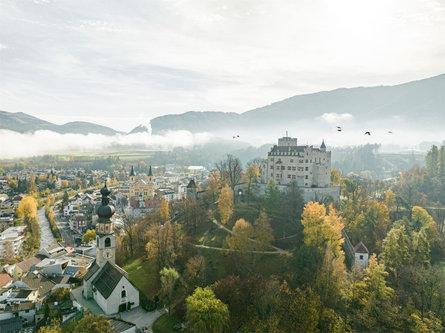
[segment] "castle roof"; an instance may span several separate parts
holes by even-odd
[[[360,241],[354,248],[354,252],[357,253],[365,253],[365,254],[369,253],[369,252],[365,245]]]
[[[321,149],[325,149],[326,147],[324,140],[323,139],[321,146],[320,147]]]
[[[134,169],[134,168],[132,165],[131,168],[129,176],[132,177],[130,176],[135,176]]]

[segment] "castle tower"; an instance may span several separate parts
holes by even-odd
[[[114,234],[114,227],[111,218],[115,212],[115,208],[109,204],[109,199],[108,197],[111,193],[106,185],[101,189],[102,201],[101,205],[97,208],[96,212],[99,217],[96,226],[96,262],[101,268],[105,263],[109,262],[115,264],[116,238]]]
[[[320,147],[320,150],[324,152],[326,151],[326,146],[324,140],[322,140],[322,143]]]

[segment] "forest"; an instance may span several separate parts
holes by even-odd
[[[164,201],[161,209],[137,220],[128,219],[118,242],[118,263],[128,271],[133,282],[143,291],[147,308],[164,305],[170,309],[153,327],[156,332],[168,331],[175,325],[186,322],[188,331],[199,332],[443,332],[445,320],[445,146],[433,146],[426,155],[424,168],[416,166],[387,181],[366,179],[354,174],[345,174],[336,169],[331,171],[331,184],[341,188],[340,202],[316,202],[304,203],[296,186],[289,186],[287,193],[280,193],[273,181],[269,182],[265,196],[256,195],[255,187],[259,176],[259,167],[253,162],[244,171],[239,161],[230,155],[214,167],[200,201],[189,199],[169,205]],[[356,265],[348,253],[344,234],[353,245],[362,242],[369,253],[367,268]],[[234,199],[233,185],[240,182],[246,183],[248,189],[243,197]]]

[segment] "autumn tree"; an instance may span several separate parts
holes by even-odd
[[[110,323],[104,315],[89,315],[84,317],[78,321],[73,323],[72,332],[75,333],[84,333],[86,332],[91,333],[113,333],[110,327]]]
[[[233,192],[231,188],[227,185],[225,185],[225,186],[221,191],[221,193],[218,202],[218,208],[221,219],[222,224],[227,224],[231,217],[233,213],[233,204],[234,206],[233,197]]]
[[[243,219],[236,220],[236,222],[232,230],[232,234],[226,237],[227,244],[231,250],[240,251],[242,254],[249,250],[253,247],[252,243],[249,239],[253,237],[254,232],[251,224]]]
[[[147,254],[149,259],[157,263],[159,270],[163,267],[173,265],[180,249],[181,243],[180,227],[178,224],[168,221],[163,224],[157,223],[150,225],[146,233],[148,241],[146,247]]]
[[[328,216],[326,213],[326,209],[324,205],[317,202],[309,202],[304,209],[301,222],[304,228],[303,232],[304,234],[304,244],[315,249],[322,258],[324,256],[327,246],[330,245],[332,253],[336,257],[340,255],[341,251],[341,246],[343,242],[341,231],[344,227],[341,221],[341,217],[337,216],[335,209],[331,205]]]
[[[168,305],[168,311],[170,314],[172,297],[175,285],[179,277],[179,273],[173,268],[169,268],[165,267],[160,271],[161,283],[161,292]]]
[[[90,243],[90,242],[95,240],[96,238],[96,231],[92,229],[88,229],[82,237],[82,243],[87,244],[85,243]]]
[[[392,228],[383,242],[383,251],[381,256],[386,266],[396,279],[400,268],[404,266],[409,264],[412,259],[410,252],[410,239],[406,231],[405,226],[401,226]]]
[[[54,319],[52,319],[49,325],[39,327],[38,333],[61,333],[63,332],[61,327],[60,324],[60,320]]]
[[[254,221],[253,228],[253,238],[256,242],[254,244],[255,249],[262,250],[269,248],[272,244],[274,240],[273,231],[270,225],[268,217],[265,211],[261,210],[258,218]]]
[[[192,290],[196,287],[204,285],[205,279],[205,269],[206,271],[205,258],[201,255],[196,255],[188,260],[185,271],[184,276],[185,280],[187,281],[188,287],[192,289]]]
[[[243,174],[243,179],[246,184],[245,199],[246,197],[247,202],[249,202],[253,198],[256,191],[256,184],[260,176],[260,170],[257,164],[256,163],[252,163],[247,169],[244,175]]]
[[[330,182],[331,186],[339,186],[341,182],[341,178],[339,169],[331,168],[330,178]]]
[[[170,219],[168,203],[167,202],[163,197],[161,200],[161,208],[160,212],[161,216],[161,220],[164,222],[168,221]]]
[[[189,329],[193,332],[210,332],[214,333],[223,332],[228,327],[229,321],[229,311],[227,305],[223,303],[218,299],[216,297],[214,293],[210,287],[202,288],[198,287],[191,296],[187,297],[186,302],[186,318],[189,324]]]
[[[383,264],[379,264],[375,255],[372,255],[369,260],[369,266],[364,270],[364,274],[356,280],[352,282],[349,288],[349,310],[352,315],[349,316],[350,324],[355,331],[362,332],[394,332],[398,331],[397,327],[399,323],[397,319],[398,308],[394,305],[394,291],[391,287],[387,286],[386,279],[387,273]]]

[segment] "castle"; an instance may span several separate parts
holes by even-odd
[[[267,156],[260,164],[260,183],[257,188],[260,195],[264,194],[270,180],[274,181],[278,189],[282,192],[286,192],[289,185],[296,184],[300,190],[305,202],[330,200],[339,201],[340,189],[337,185],[334,187],[330,186],[331,156],[331,152],[327,151],[324,139],[318,149],[308,145],[298,146],[297,139],[286,136],[278,139],[278,145],[273,146]],[[245,184],[235,185],[235,195],[242,195],[245,188]]]
[[[82,292],[85,299],[93,299],[107,316],[109,315],[124,311],[139,306],[139,291],[128,279],[128,273],[124,270],[115,264],[116,250],[116,237],[114,233],[114,225],[111,219],[116,209],[111,205],[110,206],[108,197],[111,193],[105,185],[101,190],[102,200],[101,205],[97,208],[96,212],[99,217],[96,226],[96,257],[95,261],[83,278],[83,288]]]

